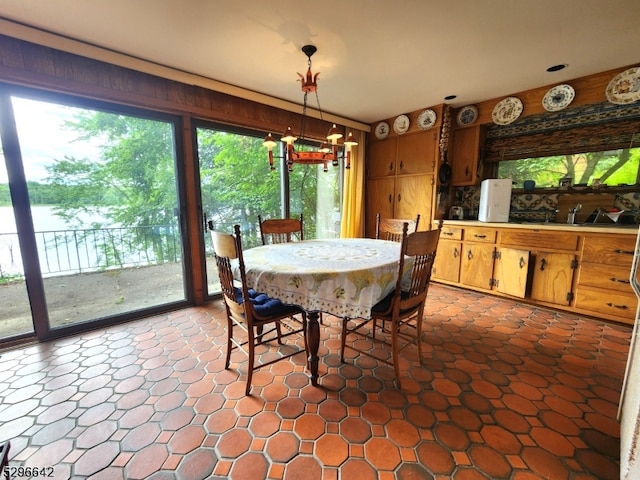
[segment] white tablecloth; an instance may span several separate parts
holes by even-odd
[[[289,304],[299,305],[308,311],[323,311],[340,317],[369,318],[372,306],[392,292],[395,286],[400,243],[369,239],[327,239],[262,246],[249,249],[243,252],[248,284],[252,288]]]

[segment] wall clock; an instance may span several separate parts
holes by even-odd
[[[551,112],[559,111],[567,107],[573,100],[575,96],[575,90],[571,85],[565,84],[557,85],[548,90],[544,96],[542,102],[543,107],[548,111]]]
[[[403,114],[396,117],[393,124],[393,128],[396,134],[403,134],[407,132],[409,128],[410,122],[409,117]]]
[[[422,130],[426,130],[434,126],[436,122],[437,116],[436,112],[431,109],[424,109],[418,116],[417,121],[418,127]]]
[[[376,126],[374,131],[376,138],[380,140],[385,139],[388,135],[390,131],[390,128],[388,123],[384,122],[379,122]]]

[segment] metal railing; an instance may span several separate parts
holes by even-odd
[[[70,273],[78,273],[174,262],[181,260],[182,254],[180,231],[177,225],[157,225],[140,227],[61,230],[35,232],[41,271],[43,276]],[[14,233],[0,234],[0,278],[20,276],[24,273],[21,256],[19,250],[18,235]]]

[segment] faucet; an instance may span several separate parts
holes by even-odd
[[[569,210],[567,221],[568,224],[575,224],[575,215],[581,210],[582,206],[579,202],[576,206],[570,209]]]

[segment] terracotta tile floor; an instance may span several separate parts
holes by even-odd
[[[312,388],[304,371],[302,356],[281,362],[254,375],[253,397],[243,397],[245,361],[223,369],[224,322],[220,303],[194,308],[0,354],[0,441],[11,440],[10,465],[55,466],[55,479],[184,479],[227,478],[242,480],[271,479],[381,480],[402,479],[615,479],[619,469],[619,425],[615,418],[631,329],[437,285],[431,286],[426,321],[426,363],[420,367],[414,349],[403,353],[403,392],[393,388],[391,369],[363,356],[339,364],[339,320],[326,316],[322,332],[321,388]]]

